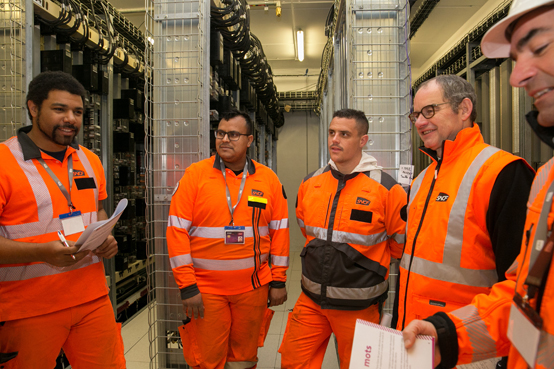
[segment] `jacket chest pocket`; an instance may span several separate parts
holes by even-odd
[[[346,194],[342,194],[340,203],[337,209],[337,214],[339,222],[335,222],[336,227],[343,231],[358,233],[360,234],[368,232],[381,222],[381,216],[369,196],[358,196]]]
[[[323,228],[326,228],[329,223],[331,216],[331,211],[333,198],[333,194],[331,192],[322,190],[321,187],[314,187],[314,190],[310,191],[303,201],[304,219],[305,224],[311,226]]]

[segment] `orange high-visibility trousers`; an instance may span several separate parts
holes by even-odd
[[[293,310],[289,315],[287,326],[279,352],[281,353],[281,369],[310,369],[321,368],[325,352],[331,333],[336,335],[341,369],[348,369],[350,360],[356,320],[361,319],[378,324],[380,317],[377,303],[363,310],[351,311],[328,309],[323,309],[302,292]]]
[[[184,326],[179,327],[183,345],[183,353],[188,365],[196,369],[217,369],[230,368],[237,369],[256,368],[258,359],[257,354],[258,342],[265,313],[267,309],[269,286],[265,285],[252,291],[236,295],[218,295],[202,293],[202,297],[204,308],[204,318],[193,319]]]
[[[62,347],[73,369],[126,369],[120,323],[116,323],[114,316],[113,308],[107,295],[90,302],[48,314],[4,322],[0,323],[0,353],[18,352],[17,357],[4,364],[3,369],[53,369],[56,365],[56,360]]]

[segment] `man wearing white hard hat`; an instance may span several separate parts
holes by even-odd
[[[532,368],[545,369],[554,367],[554,269],[551,265],[554,242],[553,224],[554,220],[553,198],[554,192],[554,158],[538,170],[529,198],[526,222],[520,255],[506,273],[507,280],[494,285],[490,295],[477,295],[471,304],[448,314],[438,313],[423,321],[415,320],[407,326],[403,333],[406,348],[412,347],[418,334],[435,336],[435,365],[448,368],[458,365],[508,355],[508,369]],[[481,45],[483,53],[490,58],[500,58],[511,57],[516,63],[509,82],[515,87],[522,87],[535,100],[534,105],[538,109],[527,114],[527,121],[542,141],[554,148],[554,0],[514,0],[508,16],[493,27],[483,38]]]

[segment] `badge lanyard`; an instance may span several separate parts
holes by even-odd
[[[72,213],[75,208],[72,203],[70,193],[71,193],[73,178],[73,164],[72,155],[69,155],[68,162],[68,166],[69,188],[69,193],[51,169],[45,162],[41,157],[37,159],[57,185],[63,194],[67,201],[70,213]]]
[[[231,217],[230,225],[234,225],[234,220],[233,215],[235,210],[239,203],[244,189],[247,172],[248,160],[246,160],[244,168],[241,182],[237,200],[236,204],[233,206],[229,190],[226,179],[226,173],[225,166],[222,159],[220,158],[220,167],[223,174],[224,179],[226,187],[226,191],[227,201]]]
[[[538,222],[532,247],[529,266],[529,271],[525,283],[528,287],[527,294],[524,299],[534,298],[543,281],[544,274],[547,270],[552,258],[552,252],[554,244],[554,234],[548,228],[547,220],[552,204],[554,189],[554,181],[548,189]]]

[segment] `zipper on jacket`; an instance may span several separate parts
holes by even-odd
[[[420,222],[413,241],[412,246],[412,252],[410,256],[410,259],[408,268],[408,272],[405,291],[404,301],[404,305],[401,330],[403,330],[405,326],[405,319],[407,314],[406,310],[409,281],[413,259],[415,252],[415,247],[419,233],[421,229],[428,206],[440,168],[443,158],[437,161],[437,166],[436,166],[433,178],[426,200],[422,213]]]
[[[332,196],[333,195],[329,195],[327,206],[327,210],[325,220],[323,226],[325,227],[327,224],[328,219],[329,215],[329,210],[330,212],[329,208]]]

